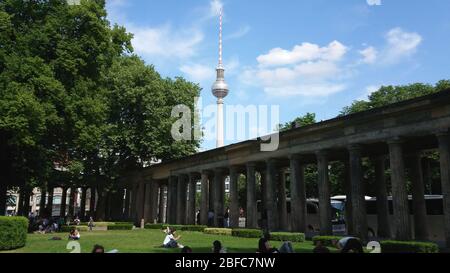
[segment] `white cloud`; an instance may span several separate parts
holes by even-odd
[[[407,57],[415,53],[418,47],[422,41],[422,37],[418,33],[412,32],[406,32],[400,28],[396,28],[392,29],[387,33],[386,38],[388,45],[384,54],[384,58],[385,62],[392,63],[397,62],[404,57]]]
[[[203,40],[204,36],[200,30],[196,29],[192,29],[188,31],[178,30],[173,29],[170,25],[166,25],[159,27],[149,27],[139,28],[132,26],[128,28],[134,35],[132,42],[137,53],[152,57],[153,56],[168,58],[186,58],[194,56],[197,52],[198,46]]]
[[[376,63],[386,65],[390,65],[398,63],[402,61],[406,58],[411,56],[416,53],[418,48],[423,40],[422,36],[420,34],[413,32],[407,32],[402,29],[398,27],[389,30],[385,36],[385,45],[379,50],[372,46],[369,46],[359,52],[362,56],[362,60],[360,60],[360,63],[372,64]]]
[[[308,43],[304,43],[300,45],[296,45],[292,50],[287,50],[280,48],[275,48],[269,51],[269,53],[264,55],[259,56],[257,60],[261,66],[279,66],[300,63],[298,62],[321,60],[333,61],[337,61],[341,59],[346,53],[348,49],[344,45],[337,41],[333,41],[328,46],[322,47],[317,46],[319,45]]]
[[[248,33],[249,33],[251,29],[250,26],[246,25],[241,27],[238,30],[232,33],[225,36],[224,39],[225,40],[236,39],[240,38],[244,36]]]
[[[382,1],[380,0],[367,0],[367,4],[371,6],[378,6],[382,5]]]
[[[378,56],[378,52],[374,47],[370,46],[358,52],[362,55],[363,59],[362,60],[363,63],[371,64],[376,62]]]
[[[251,85],[255,85],[262,89],[269,95],[283,97],[297,96],[312,97],[324,97],[342,91],[347,87],[342,83],[342,79],[346,77],[347,68],[341,68],[340,62],[343,58],[348,50],[346,46],[337,41],[334,41],[328,45],[323,47],[310,43],[305,43],[296,46],[291,50],[287,50],[280,48],[271,49],[268,54],[262,55],[257,58],[258,66],[254,68],[246,68],[240,79],[245,83]]]
[[[212,81],[214,78],[215,72],[213,67],[209,65],[197,64],[193,64],[191,65],[184,65],[180,67],[180,70],[186,75],[188,79],[198,83],[203,82],[208,80]]]

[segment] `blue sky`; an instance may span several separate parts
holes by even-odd
[[[353,100],[364,99],[379,86],[405,84],[416,82],[434,83],[441,79],[450,79],[450,16],[450,1],[446,0],[284,0],[277,1],[257,0],[167,0],[163,1],[133,0],[106,0],[110,21],[124,26],[136,35],[133,41],[135,52],[149,64],[153,64],[163,76],[181,76],[198,83],[203,88],[202,101],[204,105],[216,103],[209,89],[214,81],[218,55],[218,11],[222,6],[224,10],[224,63],[226,70],[226,79],[231,91],[225,101],[227,105],[242,105],[259,104],[280,106],[280,122],[286,122],[308,112],[316,113],[319,121],[335,117],[344,106],[350,105]],[[215,141],[204,141],[202,150],[214,148]]]

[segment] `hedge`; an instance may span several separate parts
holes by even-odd
[[[232,234],[232,229],[224,228],[205,228],[203,232],[206,234],[217,235],[226,235],[231,236]]]
[[[270,233],[270,239],[276,241],[283,241],[300,242],[304,242],[305,240],[305,234],[303,233],[298,233],[280,232],[274,232]]]
[[[381,248],[382,253],[439,253],[439,248],[437,244],[428,242],[416,242],[396,241],[389,240],[380,242]]]
[[[107,226],[107,230],[132,230],[134,225],[132,224],[128,224],[124,223],[126,224],[112,224]]]
[[[344,237],[338,236],[316,236],[314,237],[313,238],[313,242],[315,246],[316,244],[316,243],[320,241],[322,245],[322,246],[329,247],[335,247],[335,244],[334,246],[333,241],[338,241]]]
[[[12,217],[0,216],[0,250],[8,250],[20,248],[25,246],[26,242],[27,235],[29,222],[25,217]]]
[[[163,224],[145,224],[144,228],[147,229],[163,229]]]
[[[261,230],[255,229],[233,229],[232,232],[232,236],[238,237],[251,238],[260,238],[263,236],[263,232]]]
[[[206,227],[207,229],[207,226],[201,225],[178,225],[158,224],[145,224],[144,228],[147,229],[165,229],[168,227],[174,228],[176,230],[183,231],[202,232],[203,232]]]
[[[72,231],[72,229],[76,228],[77,230],[81,232],[82,231],[88,231],[88,227],[87,226],[79,225],[77,226],[61,226],[60,232],[67,232],[67,233]]]

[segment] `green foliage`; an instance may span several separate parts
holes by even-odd
[[[316,114],[314,113],[306,113],[304,116],[298,117],[294,120],[292,122],[284,123],[286,124],[281,124],[279,125],[279,129],[281,132],[300,127],[305,127],[303,126],[311,125],[316,123]]]
[[[232,232],[232,236],[238,237],[251,238],[260,238],[263,236],[263,232],[261,230],[255,229],[233,229]]]
[[[232,234],[232,229],[224,228],[205,228],[203,232],[206,234],[216,235],[220,235],[231,236]]]
[[[270,235],[270,239],[276,241],[283,241],[300,242],[304,242],[305,240],[305,234],[303,233],[299,233],[279,232],[271,232]]]
[[[27,237],[28,225],[28,220],[24,217],[10,217],[0,216],[0,250],[7,250],[20,248],[25,246]]]
[[[396,241],[387,241],[380,241],[382,253],[439,253],[439,248],[437,244],[428,242],[416,242]]]
[[[184,231],[201,232],[203,232],[206,227],[207,229],[207,226],[201,225],[169,225],[165,224],[164,226],[163,224],[163,229],[167,228],[168,227],[174,228],[175,230]]]
[[[71,232],[74,229],[76,229],[80,232],[84,232],[88,231],[88,226],[81,225],[75,226],[76,225],[72,225],[70,226],[61,226],[61,228],[60,232],[67,233]]]
[[[163,224],[145,224],[144,228],[147,229],[163,229]]]
[[[129,224],[124,223],[120,224],[111,224],[107,226],[107,230],[129,230],[133,229],[134,224]]]
[[[335,247],[334,242],[338,241],[344,237],[336,236],[316,236],[314,237],[313,238],[313,242],[315,246],[319,241],[323,246],[328,247]]]

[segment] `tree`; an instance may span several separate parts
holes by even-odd
[[[304,116],[298,117],[291,122],[285,123],[286,124],[281,124],[279,125],[279,129],[281,132],[296,128],[314,124],[316,123],[316,114],[312,113],[306,113]]]

